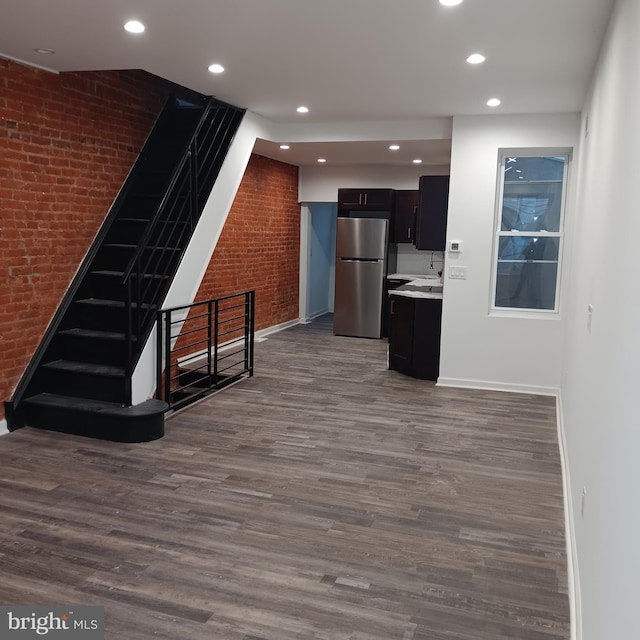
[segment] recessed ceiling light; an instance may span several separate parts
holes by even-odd
[[[497,98],[492,98],[488,100],[486,104],[490,107],[496,107],[500,105],[501,104],[501,100]]]
[[[396,151],[400,149],[400,146],[396,144],[393,144],[389,146],[389,150]]]
[[[479,64],[483,63],[486,59],[485,56],[479,53],[474,53],[472,54],[466,58],[466,61],[471,64]]]
[[[300,106],[297,108],[297,112],[300,113],[308,113],[309,109],[305,106]]]
[[[441,5],[449,7],[454,6],[461,4],[463,0],[439,0]]]
[[[34,51],[39,54],[46,55],[50,55],[55,53],[55,51],[50,49],[42,48],[38,48],[34,49]]]
[[[224,67],[218,63],[214,63],[209,66],[208,69],[209,72],[216,74],[222,73],[224,71]]]
[[[422,162],[422,160],[418,158],[417,158],[412,161],[415,164],[421,164]]]
[[[290,149],[290,145],[286,144],[281,144],[279,149],[286,150]]]
[[[318,158],[317,161],[319,163],[326,163],[326,159],[324,158]]]
[[[131,20],[124,24],[124,29],[129,32],[138,34],[144,32],[145,26],[140,22],[136,20]]]

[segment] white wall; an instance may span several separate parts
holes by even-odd
[[[569,312],[564,335],[566,351],[562,390],[562,414],[568,454],[574,530],[577,547],[582,607],[582,636],[585,640],[628,639],[640,637],[637,609],[640,598],[640,505],[637,494],[640,487],[640,313],[638,243],[640,236],[640,213],[638,190],[640,171],[640,1],[618,0],[583,114],[579,190],[577,205]],[[582,487],[587,487],[583,516],[580,508]],[[594,305],[591,319],[588,312],[588,304]]]
[[[553,393],[559,388],[563,330],[563,305],[561,301],[561,314],[542,318],[497,317],[489,314],[492,251],[499,148],[576,147],[579,133],[579,114],[556,115],[455,117],[453,125],[450,193],[449,197],[447,239],[463,241],[463,253],[446,255],[439,384]],[[467,280],[450,280],[446,271],[453,264],[467,267]],[[570,200],[567,213],[569,220],[572,214]]]
[[[378,165],[322,166],[304,166],[299,168],[299,201],[304,202],[336,202],[338,188],[366,188],[418,189],[420,175],[447,175],[450,168],[446,165],[438,165],[382,166]]]

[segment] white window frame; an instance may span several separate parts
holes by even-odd
[[[565,220],[569,173],[572,157],[572,150],[568,148],[528,148],[522,149],[511,148],[498,150],[497,193],[494,220],[494,232],[492,258],[492,269],[489,314],[493,316],[558,317],[560,312],[560,289],[563,261],[565,233]],[[514,157],[565,157],[563,176],[559,228],[558,232],[542,231],[505,231],[501,230],[504,190],[504,170],[507,159]],[[558,238],[558,255],[556,276],[554,309],[541,309],[521,307],[512,307],[496,306],[495,302],[497,285],[499,244],[502,237],[535,237]]]

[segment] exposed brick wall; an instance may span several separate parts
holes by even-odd
[[[12,392],[126,176],[171,89],[169,84],[152,75],[138,71],[91,72],[54,74],[31,68],[0,58],[0,402],[10,399]],[[0,403],[0,420],[4,415],[4,407]]]
[[[298,203],[298,167],[253,154],[251,158],[208,268],[195,300],[203,300],[253,289],[256,293],[256,328],[261,329],[298,318],[300,207]]]

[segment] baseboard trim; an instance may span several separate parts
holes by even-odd
[[[437,386],[475,389],[482,390],[502,391],[507,392],[551,396],[556,397],[558,393],[558,389],[553,387],[548,387],[533,385],[526,385],[488,381],[439,377],[437,381]]]
[[[308,316],[309,317],[304,318],[300,318],[300,323],[304,324],[308,324],[310,323],[315,319],[319,317],[327,314],[331,311],[327,308],[324,309],[313,313]]]
[[[8,434],[9,432],[6,419],[2,419],[4,420],[0,420],[0,436],[2,436]]]
[[[300,319],[295,319],[290,321],[289,321],[260,330],[255,332],[255,339],[263,339],[270,335],[287,329],[297,325],[301,323]]]
[[[573,505],[568,454],[564,424],[564,417],[561,390],[556,396],[557,425],[563,483],[565,525],[567,557],[568,591],[571,623],[570,627],[571,633],[571,640],[582,640],[582,622],[581,597],[575,527],[572,504]]]

